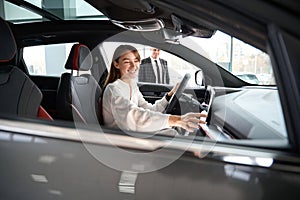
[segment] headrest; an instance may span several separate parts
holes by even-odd
[[[9,61],[15,56],[17,49],[16,43],[14,37],[10,28],[6,21],[1,18],[0,19],[0,62],[7,62]]]
[[[80,44],[74,44],[71,49],[69,56],[65,65],[65,68],[68,69],[84,71],[87,71],[91,69],[93,62],[92,58],[91,53],[88,47],[84,45]]]

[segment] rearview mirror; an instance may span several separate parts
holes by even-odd
[[[190,36],[205,38],[209,38],[213,36],[215,33],[217,31],[206,27],[202,25],[196,24],[193,22],[184,18],[173,15],[171,15],[172,21],[174,26],[174,30],[181,33],[183,37]]]

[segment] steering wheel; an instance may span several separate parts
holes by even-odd
[[[167,106],[164,112],[164,113],[171,114],[171,112],[179,99],[181,96],[186,87],[187,83],[191,76],[187,72],[183,78],[180,83],[177,90],[176,91],[171,98],[168,105]]]

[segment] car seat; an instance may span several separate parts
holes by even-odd
[[[35,118],[37,117],[45,119],[54,120],[52,118],[41,105],[41,102],[43,97],[41,92],[39,89],[27,75],[17,67],[11,64],[14,57],[15,57],[17,50],[17,46],[13,35],[9,25],[6,21],[0,18],[0,81],[0,94],[1,98],[0,111],[1,114],[10,115],[17,115],[22,117],[26,117]]]
[[[56,105],[57,106],[58,118],[66,120],[72,120],[82,122],[86,124],[99,124],[98,115],[99,112],[98,107],[98,101],[101,93],[101,89],[98,83],[94,77],[90,74],[83,74],[79,75],[79,72],[85,71],[86,72],[90,71],[93,64],[92,56],[90,51],[88,47],[82,44],[74,44],[71,49],[70,53],[65,65],[65,69],[71,70],[71,73],[66,73],[62,74],[58,85]],[[77,75],[73,75],[76,71]]]

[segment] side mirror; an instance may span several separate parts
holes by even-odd
[[[202,70],[199,70],[195,72],[195,83],[200,86],[204,86],[205,84],[204,75]]]

